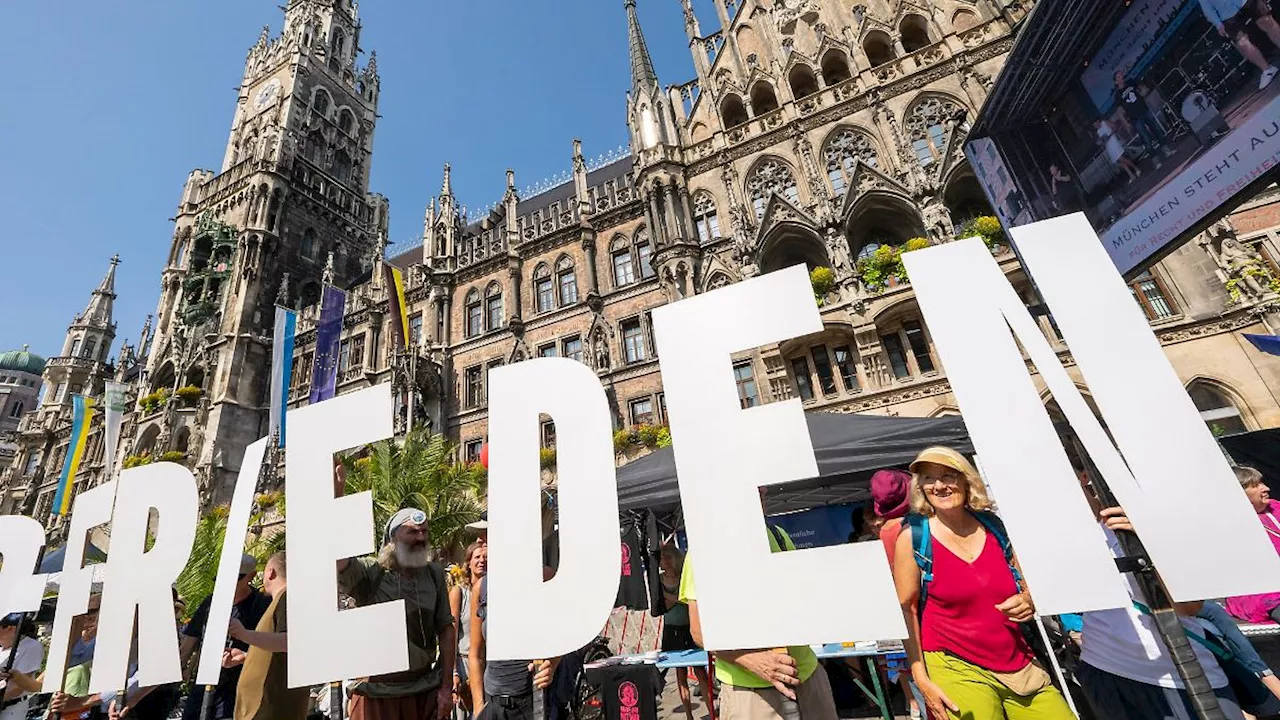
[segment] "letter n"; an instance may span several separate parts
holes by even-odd
[[[1023,568],[1041,615],[1125,606],[1128,599],[1027,368],[1019,342],[1118,500],[1125,508],[1175,600],[1190,600],[1280,590],[1280,563],[1215,442],[1183,388],[1131,294],[1084,216],[1078,213],[1013,229],[1021,256],[1048,303],[1107,427],[1105,431],[985,246],[975,237],[903,256],[921,308]]]

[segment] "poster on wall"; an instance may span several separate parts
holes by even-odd
[[[1280,156],[1280,90],[1274,59],[1280,52],[1280,28],[1274,10],[1250,3],[1233,11],[1220,3],[1195,0],[1136,0],[1128,5],[1094,2],[1091,17],[1077,27],[1097,27],[1099,32],[1066,32],[1059,11],[1065,3],[1050,0],[1029,17],[1028,41],[1016,47],[971,135],[966,152],[1006,228],[1080,211],[1084,212],[1120,273],[1133,276],[1244,199],[1243,191],[1270,178]],[[1029,63],[1050,40],[1067,45],[1063,66],[1078,58],[1077,69],[1064,76],[1061,69],[1042,72]],[[1021,205],[1008,208],[1010,197]]]

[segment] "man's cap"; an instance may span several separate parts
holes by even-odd
[[[469,530],[476,532],[487,532],[488,527],[487,520],[487,511],[481,513],[480,519],[465,526]]]
[[[878,517],[889,519],[896,519],[906,514],[909,504],[910,475],[900,470],[894,469],[883,469],[874,473],[870,480],[870,490],[873,503],[873,510]]]
[[[0,619],[0,627],[8,627],[17,626],[21,624],[24,614],[19,612],[15,612],[7,615]]]
[[[256,573],[257,569],[257,559],[253,556],[247,553],[242,555],[242,558],[239,573],[242,575],[252,575]]]
[[[385,541],[389,542],[395,531],[403,525],[409,523],[417,525],[423,525],[427,519],[425,512],[416,508],[404,508],[396,512],[388,522],[385,529]]]

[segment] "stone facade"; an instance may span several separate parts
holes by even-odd
[[[1027,10],[1019,4],[937,0],[926,5],[882,0],[714,0],[719,30],[704,34],[688,0],[682,1],[696,78],[682,86],[660,86],[631,0],[623,0],[633,75],[627,98],[630,153],[589,161],[575,141],[564,180],[522,194],[508,171],[503,199],[491,209],[469,214],[453,191],[449,165],[424,217],[421,246],[385,259],[386,200],[368,192],[367,178],[378,95],[377,63],[354,67],[358,25],[348,0],[292,0],[281,38],[265,33],[251,50],[222,172],[194,171],[183,192],[153,336],[123,350],[115,375],[131,382],[138,395],[194,385],[199,399],[170,398],[126,418],[120,455],[181,450],[211,501],[225,501],[246,444],[265,434],[273,302],[300,308],[290,407],[304,405],[310,393],[320,286],[324,281],[348,290],[339,361],[338,393],[391,381],[400,402],[396,429],[424,424],[457,440],[465,457],[475,458],[487,434],[486,373],[497,365],[545,355],[572,356],[593,367],[606,387],[618,430],[665,423],[665,405],[650,324],[652,308],[797,263],[831,269],[833,282],[822,300],[823,332],[740,354],[734,366],[744,407],[797,397],[814,410],[912,416],[956,414],[957,406],[906,277],[873,279],[862,267],[878,247],[950,242],[967,222],[992,213],[961,150],[969,126],[1012,44],[1011,29]],[[1275,333],[1277,293],[1256,281],[1258,267],[1280,278],[1280,193],[1272,187],[1132,282],[1135,295],[1206,420],[1220,433],[1280,425],[1280,363],[1248,346],[1241,332]],[[27,474],[22,452],[2,477],[10,508],[48,487],[60,464],[56,453]],[[403,271],[410,331],[408,348],[393,348],[384,262]],[[1007,247],[992,248],[1014,288],[1033,304],[1031,283]],[[1040,324],[1081,386],[1073,361],[1047,317]],[[56,420],[41,433],[62,432],[65,411]],[[543,441],[554,446],[554,426],[547,424]]]

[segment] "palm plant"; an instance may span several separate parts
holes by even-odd
[[[224,542],[229,511],[227,506],[216,506],[207,513],[202,514],[197,524],[195,537],[190,558],[176,581],[177,590],[192,611],[213,592]],[[274,554],[285,549],[285,533],[282,527],[268,533],[259,532],[256,538],[247,543],[244,551],[256,558],[260,567]],[[261,529],[264,511],[260,507],[250,518],[249,527]],[[284,501],[281,497],[273,506],[282,516],[285,510]]]
[[[415,429],[401,441],[393,440],[380,441],[365,448],[368,454],[357,460],[347,460],[347,494],[372,490],[375,536],[375,544],[381,547],[383,529],[391,517],[400,509],[412,506],[426,513],[432,545],[441,556],[462,545],[466,525],[479,519],[484,507],[486,473],[480,465],[457,462],[453,445],[441,435]]]

